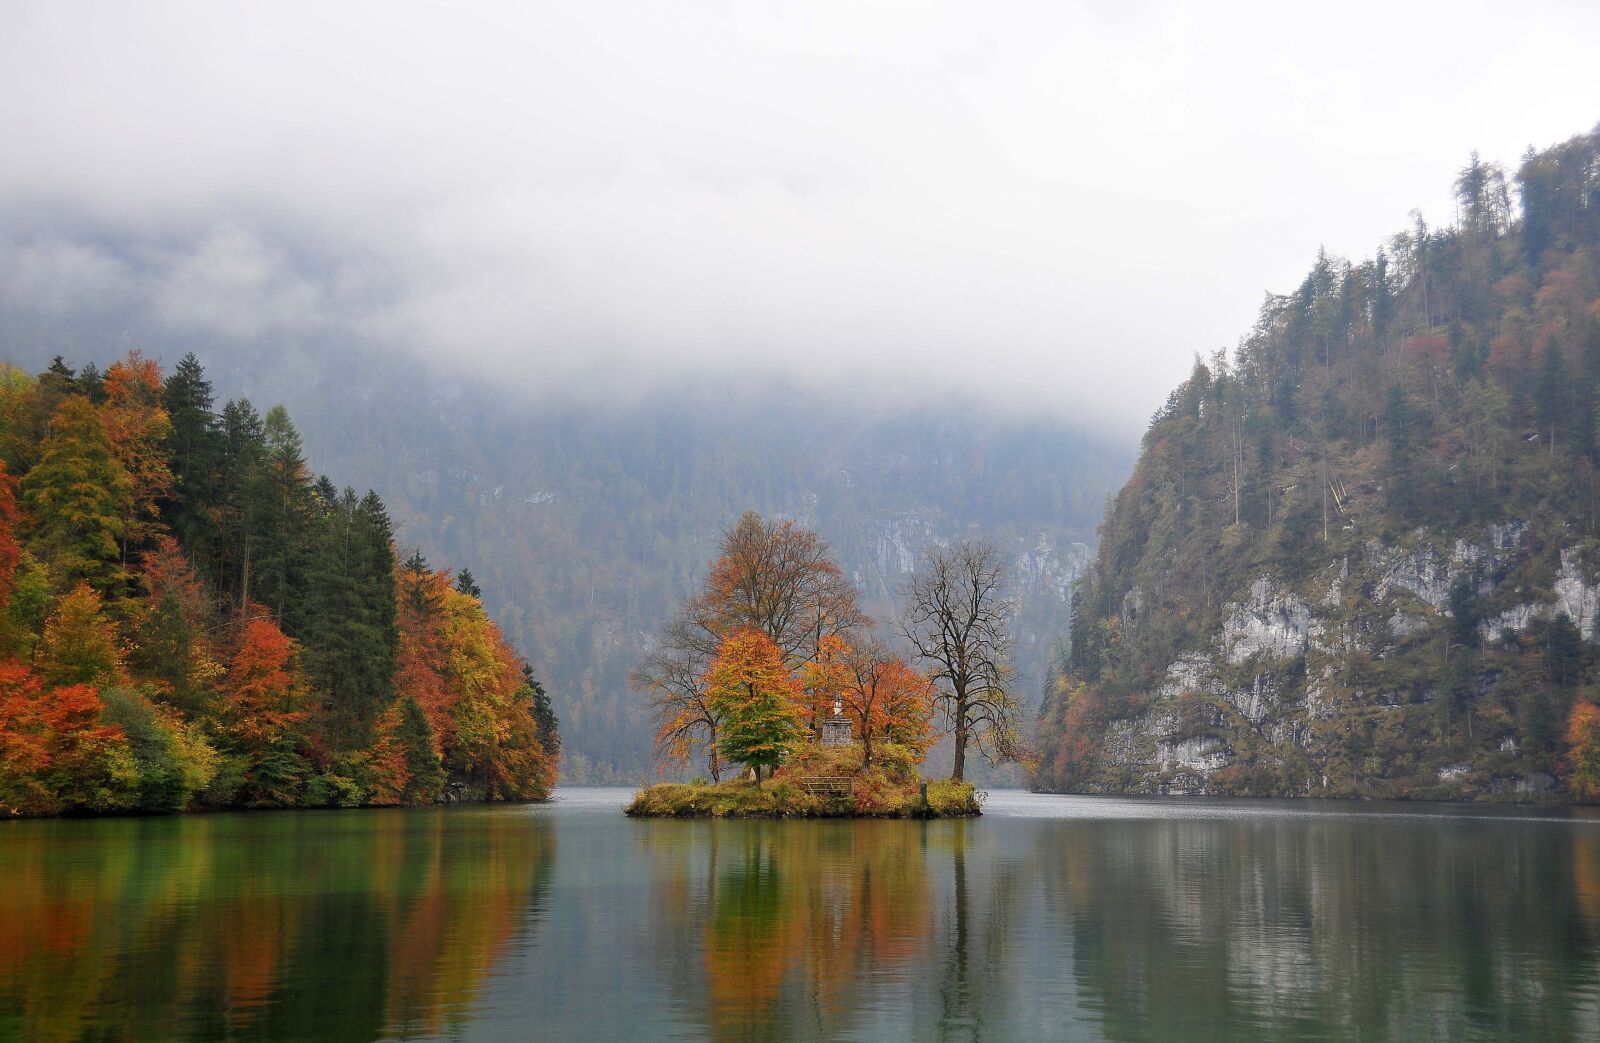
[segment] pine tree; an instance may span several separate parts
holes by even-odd
[[[253,596],[252,581],[253,558],[259,537],[259,517],[266,452],[265,436],[261,418],[247,399],[227,402],[222,413],[219,470],[222,480],[219,492],[220,522],[214,579],[219,589],[227,595],[241,612]]]
[[[288,635],[301,640],[306,636],[308,622],[305,611],[305,562],[315,511],[311,478],[303,454],[303,443],[286,410],[279,404],[268,411],[262,425],[264,453],[259,483],[252,487],[256,537],[254,542],[252,596],[265,603]]]
[[[167,692],[167,698],[177,705],[192,709],[197,708],[200,697],[191,684],[192,636],[175,591],[165,591],[143,615],[135,629],[135,644],[131,658],[137,675],[160,682]]]
[[[166,442],[173,478],[170,492],[160,506],[168,526],[189,553],[191,560],[206,566],[216,554],[219,535],[216,505],[221,479],[219,469],[223,453],[223,437],[214,407],[214,391],[198,359],[192,353],[184,355],[163,385],[162,399],[170,424]]]
[[[445,781],[445,775],[434,732],[422,708],[414,698],[406,698],[401,705],[401,722],[396,734],[403,750],[405,763],[410,775],[402,799],[408,804],[428,804],[437,799]]]
[[[536,678],[530,665],[525,660],[521,665],[524,687],[531,702],[533,716],[537,726],[540,744],[553,762],[559,757],[561,746],[558,721],[545,688]]]
[[[42,442],[47,436],[51,420],[64,401],[69,398],[81,396],[83,392],[74,369],[66,364],[58,354],[47,369],[38,376],[36,390],[38,401],[36,439]]]
[[[462,594],[481,600],[482,596],[482,590],[475,581],[473,574],[469,569],[463,568],[457,575],[455,589]]]
[[[367,740],[377,713],[393,688],[398,638],[392,528],[381,500],[371,491],[360,501],[348,487],[330,506],[325,506],[321,534],[307,573],[305,646],[308,670],[326,705],[336,742],[355,746]],[[319,483],[319,502],[324,502],[325,488]]]

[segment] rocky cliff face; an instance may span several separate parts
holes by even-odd
[[[1433,232],[1420,224],[1359,265],[1321,256],[1295,293],[1270,297],[1240,349],[1201,360],[1153,419],[1132,477],[1107,511],[1096,558],[1075,592],[1070,648],[1040,715],[1038,787],[1070,791],[1398,797],[1600,799],[1600,329],[1600,131],[1528,157],[1518,172],[1520,214],[1481,191],[1505,173],[1474,162],[1456,184],[1464,223]]]
[[[1543,794],[1556,785],[1548,758],[1525,757],[1523,732],[1540,723],[1506,710],[1552,682],[1544,676],[1552,629],[1567,624],[1589,644],[1600,640],[1600,573],[1589,563],[1594,551],[1589,541],[1546,542],[1521,519],[1483,526],[1474,539],[1440,540],[1419,529],[1394,546],[1374,540],[1296,583],[1262,571],[1238,600],[1225,604],[1220,624],[1203,644],[1174,658],[1134,712],[1109,721],[1090,767],[1075,787],[1089,792],[1206,793],[1462,798]],[[1462,612],[1470,612],[1475,642],[1463,642]],[[1458,743],[1441,740],[1441,729],[1464,733]],[[1132,630],[1140,623],[1131,611],[1122,621]]]

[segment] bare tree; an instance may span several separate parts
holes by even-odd
[[[683,764],[699,745],[708,750],[708,769],[713,782],[720,781],[721,763],[717,745],[721,721],[707,699],[703,676],[717,650],[718,638],[690,617],[682,616],[668,624],[659,647],[650,653],[629,678],[631,688],[649,694],[658,725],[655,741],[658,758],[665,762]]]
[[[952,779],[963,780],[967,745],[973,743],[991,764],[1021,760],[1025,754],[1017,727],[1018,705],[1009,690],[1010,662],[1009,620],[1015,605],[1004,592],[1005,571],[996,548],[986,543],[965,542],[953,548],[931,547],[903,593],[907,602],[897,627],[930,669],[930,675],[938,689],[937,706],[955,743]]]

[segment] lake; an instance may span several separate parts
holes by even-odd
[[[618,812],[627,790],[562,788],[550,805],[262,813],[0,824],[0,1037],[30,1039],[714,1039],[1600,1039],[1600,818],[1589,812],[1315,802],[1077,798],[994,792],[984,818],[969,821],[739,822],[629,820]]]

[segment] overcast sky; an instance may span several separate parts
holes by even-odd
[[[1432,223],[1450,222],[1449,182],[1472,148],[1513,167],[1521,151],[1591,129],[1600,118],[1600,5],[1580,3],[1254,5],[1095,3],[436,3],[10,3],[0,33],[0,302],[15,310],[140,308],[166,329],[215,338],[327,346],[358,340],[445,361],[535,392],[632,392],[669,374],[770,372],[871,388],[873,379],[942,391],[961,385],[1126,426],[1141,424],[1199,352],[1235,343],[1267,292],[1293,289],[1319,248],[1364,258],[1418,206]]]

